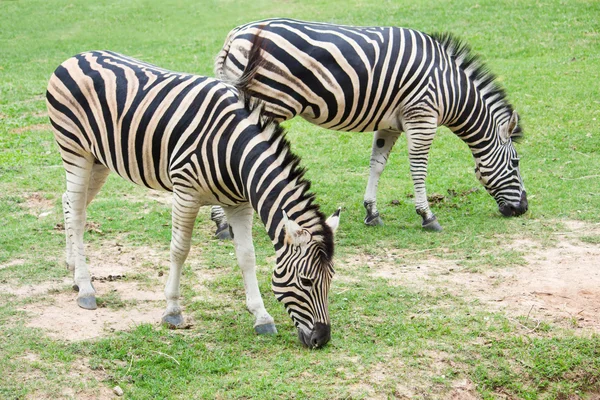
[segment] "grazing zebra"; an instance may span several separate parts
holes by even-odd
[[[418,31],[395,27],[356,27],[283,19],[270,19],[250,23],[234,28],[228,35],[215,63],[216,76],[226,81],[245,75],[247,83],[242,90],[267,102],[266,111],[278,121],[286,120],[298,115],[321,127],[342,131],[375,131],[370,162],[370,173],[364,198],[367,225],[383,224],[376,206],[377,185],[392,148],[402,131],[406,133],[410,166],[415,192],[415,207],[425,229],[442,230],[430,208],[425,186],[429,150],[438,126],[446,125],[470,147],[475,161],[476,176],[496,201],[503,216],[517,216],[526,212],[528,206],[525,189],[519,171],[519,160],[512,141],[521,135],[518,116],[506,99],[504,91],[496,84],[495,79],[468,47],[449,34],[427,35]]]
[[[330,333],[327,299],[333,272],[333,233],[339,222],[339,210],[326,221],[309,190],[310,183],[304,179],[298,158],[291,153],[283,131],[276,123],[263,120],[261,107],[253,101],[240,101],[234,88],[215,79],[169,71],[113,52],[95,51],[76,55],[60,65],[50,79],[47,91],[47,108],[66,171],[67,189],[63,196],[63,204],[67,245],[67,266],[74,271],[74,282],[78,290],[78,305],[86,309],[96,309],[96,299],[84,253],[83,235],[87,206],[99,191],[111,171],[136,184],[153,189],[173,192],[170,270],[165,290],[167,305],[162,321],[177,328],[183,324],[182,310],[179,304],[181,270],[190,249],[190,240],[196,216],[201,205],[221,205],[229,221],[238,262],[243,273],[247,308],[255,317],[254,327],[257,333],[276,333],[274,321],[265,308],[256,278],[254,249],[251,235],[253,209],[259,214],[275,247],[277,259],[272,279],[272,287],[277,299],[283,303],[297,328],[301,343],[311,347],[320,347],[329,341]]]

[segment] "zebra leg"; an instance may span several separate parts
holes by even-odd
[[[81,308],[93,310],[97,308],[94,288],[91,283],[91,278],[85,258],[83,238],[86,218],[87,196],[93,165],[93,160],[82,156],[78,160],[77,165],[71,164],[66,164],[67,168],[66,177],[67,189],[63,196],[63,208],[65,220],[65,229],[67,240],[67,265],[72,267],[74,271],[74,286],[78,291],[77,303]]]
[[[110,173],[110,169],[98,162],[93,164],[93,165],[89,182],[86,201],[86,206],[90,204],[102,187],[106,181],[107,178]]]
[[[64,191],[62,198],[62,202],[64,222],[64,228],[66,240],[66,268],[74,273],[75,267],[75,256],[73,251],[72,240],[72,229],[69,222],[71,215],[71,207],[68,194]],[[74,284],[73,286],[74,290],[78,290],[78,287]]]
[[[191,239],[194,225],[200,206],[200,204],[193,195],[181,191],[176,187],[174,187],[173,194],[172,217],[172,236],[170,250],[170,269],[165,289],[165,295],[167,303],[167,307],[162,317],[162,323],[166,325],[170,328],[180,328],[184,326],[184,320],[181,308],[179,304],[180,292],[180,282],[183,264],[185,262],[191,246]]]
[[[441,231],[442,227],[438,222],[436,217],[430,209],[427,197],[425,183],[427,175],[428,154],[437,128],[437,122],[434,120],[430,122],[419,121],[418,123],[405,122],[406,133],[408,145],[408,151],[411,175],[413,180],[415,195],[415,205],[416,211],[422,218],[422,228],[426,230],[435,231]]]
[[[372,147],[372,154],[370,160],[370,172],[363,204],[366,210],[367,214],[364,220],[364,224],[372,226],[383,225],[376,206],[376,201],[377,189],[380,177],[384,169],[391,150],[399,136],[401,132],[381,130],[375,132]]]
[[[88,185],[86,200],[86,207],[90,204],[106,181],[110,171],[107,167],[99,163],[94,163],[92,168]],[[74,260],[74,256],[72,250],[71,240],[67,236],[67,268],[73,272],[75,265]],[[68,203],[67,192],[63,196],[63,211],[66,217],[66,208]],[[77,291],[79,290],[78,286],[75,283],[72,288]],[[67,228],[65,225],[65,232],[67,232]]]
[[[211,214],[210,218],[216,224],[217,228],[215,234],[216,238],[223,240],[227,240],[231,239],[230,231],[230,227],[227,221],[226,216],[222,207],[218,206],[212,206],[211,209]]]
[[[260,292],[256,275],[256,269],[255,252],[252,240],[252,224],[253,210],[249,203],[238,207],[226,207],[225,211],[231,227],[233,241],[238,262],[242,272],[246,296],[246,304],[248,311],[254,315],[255,319],[254,329],[257,334],[276,334],[277,330],[274,323],[274,320],[265,309],[262,297]]]

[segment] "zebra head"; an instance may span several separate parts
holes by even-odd
[[[507,217],[520,215],[526,212],[528,208],[528,203],[525,188],[519,170],[519,159],[513,142],[521,136],[521,129],[518,124],[519,117],[517,113],[513,111],[507,114],[493,127],[496,131],[490,148],[483,152],[483,155],[475,157],[476,164],[475,171],[477,177],[489,193],[493,196],[497,203],[501,214]]]
[[[333,235],[339,224],[339,218],[340,208],[323,224],[311,224],[311,228],[304,228],[294,221],[288,218],[287,214],[283,211],[283,219],[285,234],[284,245],[278,252],[277,263],[272,280],[272,289],[278,301],[282,302],[297,328],[300,341],[309,348],[318,348],[329,342],[331,330],[328,309],[328,293],[334,272],[332,259],[333,253]]]

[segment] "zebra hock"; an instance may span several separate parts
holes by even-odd
[[[185,325],[179,301],[182,266],[189,252],[192,232],[199,208],[204,205],[221,205],[229,221],[236,255],[243,275],[247,308],[255,317],[254,330],[260,334],[277,332],[273,319],[264,306],[256,275],[255,254],[251,233],[253,211],[258,213],[273,243],[277,258],[272,278],[272,288],[278,300],[282,302],[298,330],[299,339],[305,346],[320,347],[330,340],[330,320],[328,310],[328,294],[333,274],[334,232],[339,223],[339,210],[326,221],[309,190],[310,182],[304,179],[298,158],[292,154],[282,128],[262,116],[260,106],[249,100],[241,101],[234,87],[212,78],[173,72],[110,51],[95,51],[80,54],[68,59],[57,68],[50,79],[46,95],[48,112],[66,172],[66,191],[63,196],[67,267],[73,271],[74,287],[78,292],[77,302],[80,307],[92,310],[96,308],[96,294],[85,258],[83,236],[87,207],[99,191],[111,170],[130,182],[149,188],[173,192],[170,269],[165,291],[167,306],[161,322],[175,328]]]
[[[331,130],[359,132],[375,131],[370,161],[370,173],[364,197],[366,225],[379,225],[383,223],[377,208],[377,187],[391,151],[402,131],[406,134],[411,175],[414,187],[416,213],[422,217],[422,227],[434,231],[442,229],[429,205],[425,186],[429,151],[438,126],[446,126],[468,145],[474,158],[476,177],[496,201],[502,216],[518,216],[527,211],[528,205],[526,193],[519,169],[519,158],[513,143],[522,135],[519,119],[493,75],[467,45],[449,34],[426,34],[415,30],[396,27],[354,27],[276,18],[254,22],[236,27],[228,35],[215,63],[215,75],[224,81],[245,77],[245,84],[241,90],[266,102],[266,112],[280,122],[298,115],[315,124]],[[224,225],[224,219],[218,218],[214,221]]]

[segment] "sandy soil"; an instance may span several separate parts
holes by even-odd
[[[8,283],[0,284],[0,289],[19,297],[36,297],[40,300],[32,302],[22,308],[29,317],[28,326],[43,329],[49,336],[69,341],[74,341],[97,338],[115,331],[127,330],[144,323],[159,324],[166,304],[163,292],[167,277],[169,255],[167,250],[161,251],[146,247],[125,248],[117,241],[105,241],[98,249],[87,247],[87,253],[93,280],[100,306],[104,298],[106,306],[93,311],[81,309],[76,304],[77,293],[71,289],[73,279],[67,278],[34,285],[12,286]],[[193,286],[204,295],[210,292],[201,283],[215,278],[219,274],[214,269],[205,271],[205,277],[202,269],[194,268],[198,282]],[[145,277],[140,281],[139,276]]]
[[[600,235],[600,224],[586,225],[575,221],[567,224],[568,229],[556,235],[558,245],[548,248],[531,239],[514,241],[510,244],[510,248],[524,253],[527,265],[493,270],[482,273],[465,272],[463,267],[452,261],[424,257],[423,261],[414,264],[400,265],[392,260],[397,256],[392,252],[389,256],[378,259],[371,257],[367,260],[359,260],[372,268],[372,276],[384,278],[394,285],[408,285],[421,288],[434,287],[441,287],[458,296],[476,298],[491,309],[502,309],[510,316],[523,315],[538,321],[558,323],[571,328],[582,328],[600,333],[600,246],[581,241],[581,236]]]

